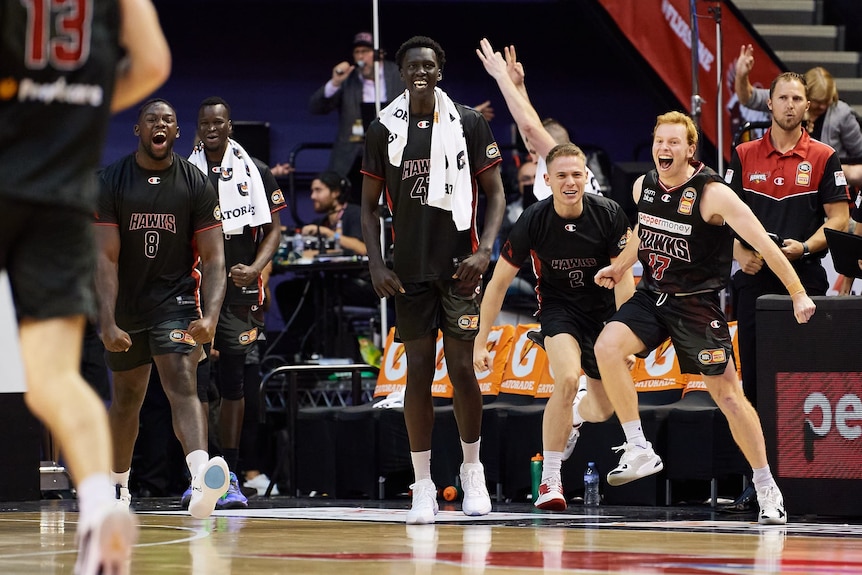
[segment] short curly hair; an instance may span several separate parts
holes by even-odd
[[[424,36],[414,36],[402,44],[399,48],[396,54],[396,62],[400,70],[402,66],[405,55],[408,50],[415,48],[430,48],[435,52],[439,69],[442,70],[445,64],[445,52],[440,44],[431,38]]]

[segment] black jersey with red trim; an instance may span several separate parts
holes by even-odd
[[[259,246],[263,238],[262,228],[253,228],[245,226],[242,234],[224,236],[226,274],[233,265],[240,264],[251,265],[256,259]],[[273,223],[280,230],[280,221],[277,212],[287,205],[280,187],[268,166],[263,162],[251,156],[251,159],[259,170],[267,197]],[[261,278],[255,285],[239,287],[228,277],[226,284],[226,291],[223,305],[262,305],[264,294]],[[214,189],[218,190],[219,176],[221,172],[220,162],[206,161],[209,169],[208,178]]]
[[[137,165],[134,152],[102,170],[96,225],[111,225],[119,228],[121,246],[118,265],[119,287],[115,311],[117,325],[126,331],[145,329],[164,321],[198,316],[200,305],[200,274],[196,267],[198,255],[194,239],[195,233],[220,226],[216,192],[203,173],[194,165],[174,152],[171,167],[161,171],[146,170]]]
[[[732,261],[733,233],[729,226],[710,224],[702,218],[700,208],[704,187],[710,182],[723,182],[719,175],[700,162],[691,162],[695,173],[681,185],[670,188],[661,183],[656,170],[652,170],[645,175],[638,204],[639,244],[638,256],[644,270],[638,288],[673,294],[682,294],[707,290],[721,290],[728,283]]]
[[[744,143],[736,147],[726,176],[727,183],[749,206],[768,232],[772,232],[783,238],[805,241],[821,227],[825,217],[824,204],[850,200],[845,178],[839,158],[831,147],[811,138],[805,130],[800,128],[802,136],[794,148],[782,154],[775,149],[770,138],[771,129],[760,139]],[[825,256],[825,250],[816,255]]]
[[[598,270],[610,264],[610,259],[618,256],[625,247],[630,232],[628,219],[616,201],[594,194],[583,194],[583,213],[578,218],[564,218],[558,215],[550,197],[529,206],[516,221],[501,251],[501,257],[514,266],[519,267],[530,257],[536,277],[540,311],[543,303],[558,301],[594,319],[606,320],[615,310],[614,291],[597,285],[593,279]]]
[[[116,67],[121,54],[118,42],[119,14],[116,0],[67,0],[63,2],[28,2],[20,0],[0,0],[0,163],[3,175],[0,179],[0,196],[93,211],[97,191],[96,171],[109,123]],[[33,133],[51,133],[50,137],[34,138]]]
[[[502,161],[501,155],[488,123],[478,111],[456,103],[456,107],[461,116],[471,173],[473,217],[470,229],[462,231],[456,229],[451,212],[427,205],[427,184],[430,171],[430,149],[433,115],[421,116],[410,114],[407,141],[402,157],[401,167],[392,166],[388,159],[387,148],[390,131],[375,118],[367,131],[362,173],[385,181],[386,200],[393,215],[394,270],[402,282],[421,282],[451,277],[457,267],[456,262],[468,257],[477,249],[479,239],[476,227],[477,175]]]

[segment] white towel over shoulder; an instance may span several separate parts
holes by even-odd
[[[435,88],[435,110],[431,138],[429,183],[427,200],[429,205],[452,212],[453,221],[460,232],[471,228],[473,215],[473,191],[468,152],[461,117],[453,101],[439,88]],[[404,149],[407,143],[409,111],[409,92],[405,92],[380,112],[380,121],[389,131],[388,157],[392,166],[400,166]]]
[[[271,222],[272,218],[266,192],[259,170],[242,146],[233,139],[229,139],[227,149],[221,162],[218,186],[219,205],[221,213],[223,231],[225,235],[237,235],[242,233],[245,226],[255,227]],[[207,175],[207,162],[202,143],[198,143],[188,159]]]

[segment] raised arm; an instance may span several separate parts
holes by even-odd
[[[121,63],[116,77],[111,105],[112,113],[129,107],[144,99],[166,81],[171,71],[171,58],[169,46],[160,26],[157,13],[150,0],[120,0],[120,41],[126,52],[126,57]]]

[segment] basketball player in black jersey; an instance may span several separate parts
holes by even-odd
[[[693,159],[697,143],[697,129],[690,117],[675,111],[659,116],[654,130],[652,151],[655,169],[634,182],[633,197],[638,207],[637,241],[630,242],[619,258],[596,274],[595,281],[603,287],[613,288],[638,258],[643,266],[643,275],[634,295],[613,317],[596,341],[595,352],[606,390],[627,438],[619,465],[607,475],[609,485],[619,485],[660,471],[664,466],[644,436],[639,417],[637,393],[624,359],[629,355],[652,350],[669,336],[675,346],[682,373],[700,373],[712,397],[727,419],[733,436],[754,471],[754,481],[760,506],[759,523],[784,524],[787,520],[782,496],[769,469],[764,438],[758,414],[746,398],[739,383],[727,321],[719,303],[719,292],[729,281],[734,231],[758,250],[792,297],[794,316],[799,323],[806,323],[816,310],[792,266],[745,203],[709,168]]]
[[[133,516],[114,505],[114,488],[109,479],[111,442],[104,405],[79,374],[85,317],[95,311],[92,291],[93,245],[91,221],[97,187],[95,173],[112,111],[122,110],[146,96],[166,80],[170,71],[170,52],[150,0],[76,0],[65,2],[22,2],[18,0],[0,0],[0,74],[4,87],[0,105],[0,165],[4,174],[0,183],[0,268],[8,272],[18,324],[18,337],[22,357],[3,356],[5,369],[22,361],[27,384],[24,400],[61,447],[77,491],[80,514],[77,521],[78,554],[74,574],[128,573],[131,547],[137,532]],[[15,326],[12,310],[4,310],[3,326]]]
[[[134,130],[139,137],[138,150],[106,167],[100,176],[101,188],[95,228],[97,243],[97,283],[101,334],[106,350],[106,362],[113,373],[114,395],[109,411],[114,450],[112,478],[119,487],[120,502],[129,505],[128,482],[134,445],[138,433],[139,413],[145,396],[152,363],[156,364],[163,387],[171,405],[174,430],[183,448],[193,484],[189,511],[196,518],[208,517],[229,485],[229,472],[223,457],[210,458],[207,449],[207,418],[197,394],[196,372],[203,345],[213,339],[225,290],[224,244],[217,195],[203,173],[195,166],[172,151],[179,132],[175,110],[167,101],[156,99],[142,104]]]
[[[605,323],[619,306],[630,297],[634,289],[632,273],[626,273],[612,292],[596,285],[592,278],[599,269],[613,262],[625,247],[630,231],[627,216],[616,202],[598,195],[585,193],[588,180],[584,153],[574,143],[554,146],[547,155],[545,180],[554,195],[528,207],[516,222],[505,243],[483,297],[480,314],[484,318],[474,344],[474,367],[480,371],[490,369],[490,356],[486,345],[493,319],[499,313],[507,290],[523,262],[532,257],[537,280],[537,293],[544,344],[554,376],[554,389],[545,409],[543,424],[543,474],[535,507],[548,510],[565,510],[566,504],[560,470],[562,461],[570,455],[578,436],[575,430],[574,441],[568,441],[574,426],[578,427],[585,421],[598,422],[607,420],[614,410],[604,391],[593,351],[593,344]],[[587,377],[587,393],[572,407],[578,390],[582,367]]]
[[[437,41],[419,35],[402,44],[395,57],[408,90],[369,125],[363,162],[362,226],[373,286],[379,297],[395,296],[397,334],[404,344],[408,364],[404,412],[414,469],[413,504],[407,516],[407,523],[432,523],[438,509],[436,488],[430,474],[431,438],[434,419],[431,388],[436,361],[436,335],[442,329],[446,361],[454,392],[453,403],[464,455],[461,474],[464,497],[461,508],[466,515],[484,515],[492,510],[479,453],[482,400],[472,363],[473,340],[480,324],[476,296],[483,273],[489,265],[491,251],[505,210],[505,200],[499,165],[502,157],[487,122],[479,112],[451,101],[438,86],[446,56]],[[448,166],[467,171],[472,194],[472,219],[467,230],[455,227],[455,208],[448,210],[429,205],[429,199],[446,191],[439,189],[429,191],[429,181],[435,167]],[[384,190],[393,215],[394,269],[389,269],[382,259],[378,202]],[[433,131],[453,130],[436,137],[466,140],[466,149],[456,157],[432,157]],[[478,180],[487,198],[484,225],[480,239],[475,218]],[[408,124],[400,138],[382,123],[386,117]],[[390,141],[405,143],[397,164],[390,160]],[[435,118],[440,106],[452,104],[449,117]],[[394,116],[383,115],[394,110]]]

